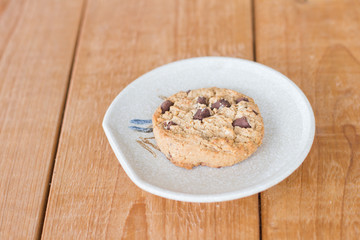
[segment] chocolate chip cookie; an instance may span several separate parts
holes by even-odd
[[[176,165],[182,167],[189,169],[199,165],[205,165],[211,167],[223,167],[233,165],[249,157],[261,145],[264,133],[264,128],[263,121],[258,107],[252,98],[232,90],[213,87],[179,92],[166,99],[156,110],[153,116],[153,130],[157,144],[162,152],[166,155],[168,159]]]

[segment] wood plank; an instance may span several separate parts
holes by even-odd
[[[311,152],[301,167],[290,177],[280,184],[261,194],[263,232],[263,239],[357,239],[360,233],[360,110],[359,106],[360,94],[360,2],[355,0],[343,1],[323,1],[319,0],[303,1],[275,1],[255,0],[256,32],[256,57],[258,61],[279,70],[291,78],[307,95],[314,109],[316,120],[316,138]]]
[[[116,159],[105,137],[101,125],[105,111],[116,95],[128,84],[139,76],[155,67],[179,59],[207,55],[225,55],[252,59],[252,51],[251,2],[230,0],[225,4],[216,0],[188,1],[166,1],[162,0],[142,1],[99,1],[93,0],[88,3],[74,74],[71,84],[50,193],[43,234],[43,238],[88,239],[119,239],[207,239],[211,238],[226,239],[259,239],[258,195],[240,200],[222,203],[204,204],[194,204],[173,201],[154,196],[139,189],[129,180]]]
[[[65,98],[82,7],[81,1],[49,1],[42,0],[38,1],[0,1],[0,134],[0,239],[26,239],[36,238],[40,236],[49,188],[49,183],[58,139],[60,122],[62,117]]]

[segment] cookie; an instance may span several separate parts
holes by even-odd
[[[218,168],[233,165],[249,157],[261,145],[264,133],[264,129],[263,120],[258,107],[252,98],[232,90],[213,87],[179,92],[169,97],[158,107],[153,115],[153,130],[157,144],[160,149],[172,163],[178,166],[190,169],[196,166],[201,165]]]

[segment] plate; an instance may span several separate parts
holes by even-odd
[[[268,67],[258,63],[242,59],[223,57],[202,57],[183,60],[171,63],[152,70],[131,83],[115,98],[106,113],[103,122],[103,128],[113,150],[121,165],[131,180],[140,188],[153,194],[170,199],[191,202],[216,202],[236,199],[256,194],[273,186],[286,178],[299,167],[306,157],[312,145],[315,131],[315,121],[313,112],[310,104],[303,92],[290,80],[280,73]],[[190,89],[213,87],[229,88],[249,96],[253,98],[259,107],[264,121],[265,133],[263,143],[251,157],[233,166],[217,169],[201,166],[188,170],[173,165],[162,153],[157,150],[151,129],[151,120],[153,112],[163,101],[164,96],[169,96],[179,91],[185,91]]]

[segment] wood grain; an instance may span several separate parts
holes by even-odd
[[[54,172],[44,226],[43,239],[105,239],[227,239],[259,239],[258,195],[240,200],[222,203],[204,204],[194,204],[173,201],[154,196],[141,190],[132,183],[121,168],[105,138],[101,125],[106,109],[117,94],[134,79],[153,68],[178,59],[208,55],[225,55],[252,59],[252,51],[251,1],[229,0],[225,2],[215,0],[187,1],[167,1],[163,0],[139,1],[88,1],[83,30],[80,40],[74,75],[72,79]]]
[[[360,107],[360,2],[355,0],[343,1],[323,1],[319,0],[299,1],[275,1],[255,0],[256,57],[259,62],[266,64],[279,70],[291,78],[307,95],[314,109],[316,120],[316,138],[311,152],[301,167],[290,177],[278,185],[261,194],[262,226],[263,239],[358,239],[360,232]]]
[[[0,239],[30,239],[39,237],[41,230],[49,186],[49,181],[54,159],[54,154],[57,143],[69,75],[80,17],[81,7],[81,1],[66,1],[0,1],[0,125]]]

